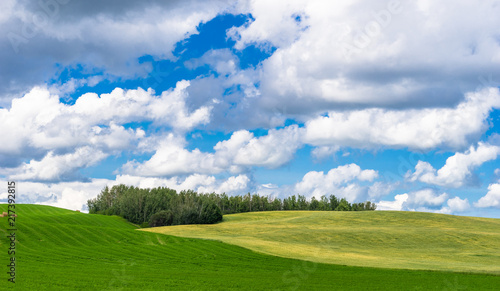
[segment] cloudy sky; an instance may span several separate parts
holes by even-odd
[[[308,197],[335,194],[352,202],[373,201],[382,209],[421,211],[500,218],[500,17],[500,0],[334,1],[269,1],[265,0],[243,1],[140,1],[8,0],[0,1],[0,178],[18,181],[18,203],[40,203],[84,211],[86,200],[95,197],[103,187],[122,183],[144,187],[164,187],[240,195],[248,192],[281,197],[299,193]],[[0,201],[7,199],[5,182]]]

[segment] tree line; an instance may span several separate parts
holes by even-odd
[[[364,211],[376,209],[376,204],[369,201],[358,203],[350,203],[344,198],[339,199],[334,194],[328,197],[324,195],[319,199],[312,197],[309,201],[302,195],[293,195],[283,199],[264,196],[248,193],[242,196],[230,196],[224,193],[220,194],[212,193],[203,194],[190,190],[178,191],[164,187],[145,189],[121,184],[110,187],[105,187],[96,198],[86,201],[90,214],[119,215],[131,222],[143,226],[153,226],[191,224],[211,224],[221,221],[223,214],[229,214],[245,212],[295,210],[344,211]]]

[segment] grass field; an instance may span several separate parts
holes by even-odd
[[[186,237],[212,239],[245,247],[262,253],[317,262],[347,265],[394,268],[442,270],[466,272],[486,272],[500,274],[500,219],[489,219],[414,212],[392,212],[386,211],[360,212],[283,211],[281,212],[259,212],[224,215],[224,222],[214,225],[185,225],[146,229],[148,231]]]
[[[117,217],[85,214],[47,206],[33,205],[17,205],[16,284],[7,282],[8,246],[6,218],[1,218],[0,227],[1,238],[0,250],[3,269],[0,290],[288,290],[330,290],[334,289],[351,290],[452,290],[457,289],[496,290],[500,283],[500,277],[486,274],[466,274],[446,272],[417,271],[355,267],[315,263],[260,254],[244,248],[216,241],[184,238],[140,231],[136,227]],[[0,205],[0,211],[6,211],[6,205]]]

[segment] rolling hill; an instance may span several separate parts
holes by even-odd
[[[261,254],[241,247],[212,240],[185,238],[149,232],[137,231],[137,227],[118,217],[91,215],[42,205],[17,205],[16,232],[16,285],[7,281],[7,273],[2,271],[1,290],[318,290],[373,289],[396,290],[420,288],[424,290],[436,290],[465,288],[483,290],[495,290],[500,280],[499,276],[484,274],[468,274],[445,272],[368,268],[316,263]],[[6,271],[9,258],[7,252],[9,241],[7,237],[7,218],[1,218],[0,229],[1,236],[0,243],[2,265]],[[0,211],[6,211],[6,205],[2,204]]]
[[[257,212],[225,215],[223,223],[212,225],[184,225],[145,229],[147,231],[185,237],[212,239],[248,248],[262,253],[323,263],[376,267],[467,272],[483,272],[500,274],[500,219],[491,219],[416,212],[393,212],[387,211],[353,212],[293,211],[282,211],[278,212]]]

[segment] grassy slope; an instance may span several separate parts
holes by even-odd
[[[320,264],[259,254],[243,248],[215,241],[191,239],[137,231],[134,226],[117,217],[84,214],[52,207],[36,205],[17,205],[17,212],[17,282],[14,289],[7,279],[7,273],[1,271],[0,290],[180,290],[184,289],[195,290],[209,289],[216,290],[238,289],[277,290],[386,289],[401,290],[419,288],[426,290],[436,290],[464,288],[483,290],[495,290],[500,282],[499,276],[437,272],[376,269]],[[0,258],[3,266],[7,264],[6,218],[1,218],[0,229]],[[0,211],[6,211],[6,205],[0,205]]]
[[[394,268],[442,270],[470,272],[486,272],[500,274],[500,220],[426,213],[377,211],[373,212],[333,212],[287,211],[279,212],[244,213],[224,216],[224,222],[214,225],[192,225],[176,226],[147,229],[150,231],[185,237],[214,239],[248,248],[260,252],[284,257],[308,260],[318,262],[362,266]]]

